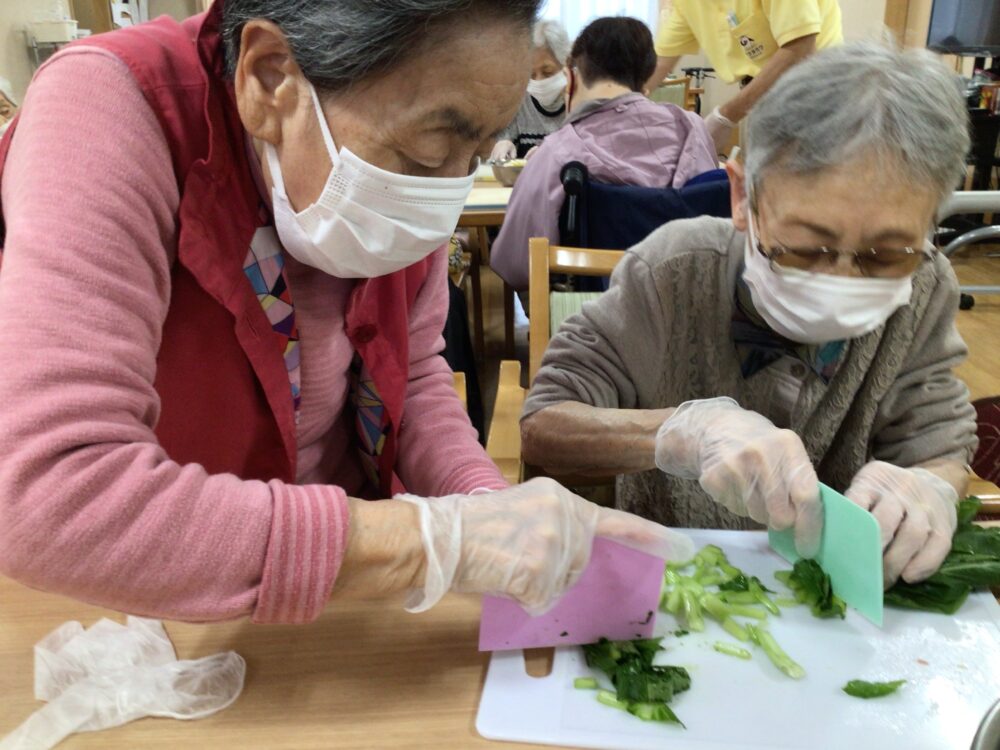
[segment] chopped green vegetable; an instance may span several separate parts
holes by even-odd
[[[605,690],[600,690],[597,694],[597,701],[610,707],[622,710],[628,710],[628,703],[617,698],[613,692]]]
[[[780,607],[792,607],[799,606],[800,602],[796,599],[792,597],[775,597],[774,602]]]
[[[737,622],[730,618],[726,618],[721,623],[726,632],[741,641],[746,642],[750,640],[749,634],[745,628]]]
[[[1000,529],[980,527],[973,523],[981,502],[975,498],[968,498],[958,504],[958,527],[953,537],[951,550],[937,572],[926,580],[919,583],[912,584],[900,581],[885,592],[884,603],[897,607],[952,614],[962,606],[969,594],[976,589],[1000,586]]]
[[[778,669],[788,676],[794,679],[800,679],[805,676],[805,670],[781,649],[769,631],[760,626],[747,623],[746,627],[752,641],[761,648]]]
[[[574,680],[574,688],[581,690],[594,690],[598,689],[599,685],[596,679],[592,677],[579,677]]]
[[[616,692],[602,691],[598,692],[598,700],[606,705],[626,710],[645,720],[681,723],[666,705],[677,694],[690,688],[690,676],[684,668],[673,666],[654,666],[653,661],[657,653],[662,650],[660,638],[629,641],[610,641],[602,638],[598,643],[583,646],[587,664],[602,671],[610,678]],[[648,706],[661,706],[664,710],[655,709]]]
[[[677,630],[675,630],[672,634],[676,637],[682,637],[688,635],[690,631],[681,629]]]
[[[791,572],[787,577],[775,574],[777,578],[791,588],[797,601],[808,604],[813,615],[818,618],[845,617],[846,611],[846,603],[834,594],[829,576],[822,569],[816,561],[802,559],[795,563]]]
[[[719,641],[713,644],[713,649],[718,652],[727,655],[747,660],[751,659],[751,653],[745,649],[736,645]]]
[[[630,703],[626,710],[644,721],[650,721],[666,723],[676,723],[683,727],[684,725],[670,708],[666,705],[662,703]]]
[[[886,696],[895,692],[907,681],[902,679],[888,682],[870,682],[862,680],[851,680],[842,688],[843,692],[853,697],[868,699]]]

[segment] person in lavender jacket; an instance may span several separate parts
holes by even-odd
[[[701,118],[676,106],[651,102],[644,94],[644,86],[657,62],[650,30],[639,20],[623,17],[598,18],[582,31],[574,44],[567,65],[567,90],[568,123],[547,137],[518,178],[502,228],[491,252],[491,267],[516,290],[523,291],[528,287],[528,239],[542,236],[558,242],[558,217],[564,199],[559,177],[561,168],[570,161],[579,161],[586,165],[592,178],[601,182],[649,187],[681,187],[695,175],[718,167],[713,142]]]

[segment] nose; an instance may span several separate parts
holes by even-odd
[[[848,277],[859,277],[863,275],[859,267],[854,252],[837,252],[835,255],[835,260],[828,272],[833,275]]]

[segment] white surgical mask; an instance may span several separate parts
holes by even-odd
[[[287,197],[276,151],[270,143],[264,145],[273,184],[272,196],[275,227],[284,248],[299,261],[339,278],[371,278],[393,273],[422,260],[447,242],[453,233],[473,185],[475,170],[465,178],[449,178],[409,176],[386,171],[366,162],[345,148],[337,149],[315,91],[310,84],[313,104],[332,166],[321,194],[315,203],[296,214]]]
[[[911,277],[893,278],[848,277],[784,267],[771,261],[758,251],[752,213],[749,217],[743,278],[749,288],[755,309],[775,332],[792,341],[807,344],[819,344],[845,339],[857,338],[878,328],[899,308],[909,303],[912,290]]]
[[[567,85],[567,79],[565,72],[561,71],[555,75],[539,80],[529,80],[527,89],[528,93],[533,97],[544,107],[550,108],[556,104],[563,98]]]

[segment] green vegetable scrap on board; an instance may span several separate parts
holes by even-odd
[[[842,619],[846,616],[846,603],[834,594],[830,578],[816,561],[803,559],[796,562],[792,571],[781,571],[775,574],[776,578],[792,590],[796,600],[809,606],[814,617],[823,618],[838,617]]]
[[[610,641],[602,638],[598,643],[582,646],[588,666],[598,669],[610,678],[615,691],[599,690],[597,700],[605,705],[627,711],[643,720],[683,725],[668,705],[675,695],[689,689],[691,683],[689,673],[683,667],[653,665],[654,656],[662,650],[661,638],[629,641]],[[590,678],[578,678],[573,684],[580,689],[592,689],[597,687],[596,679]]]
[[[937,572],[926,580],[918,583],[907,583],[902,580],[885,592],[884,603],[897,607],[953,615],[964,603],[973,590],[1000,586],[1000,528],[984,528],[972,523],[980,507],[979,499],[970,497],[960,502],[958,509],[958,525],[952,541],[952,548]]]
[[[868,699],[882,697],[895,693],[906,681],[901,679],[887,682],[870,682],[862,680],[851,680],[842,688],[843,692],[853,697]]]

